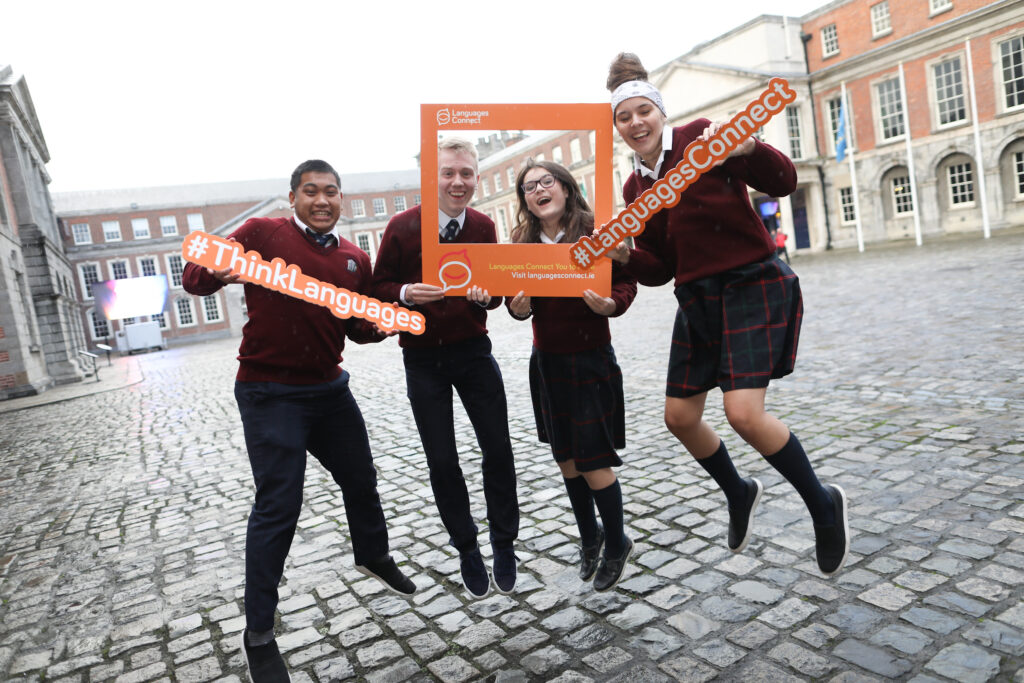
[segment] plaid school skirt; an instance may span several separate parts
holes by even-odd
[[[737,389],[767,387],[770,380],[790,374],[794,368],[803,310],[798,278],[786,263],[774,256],[764,261],[747,265],[675,287],[678,305],[670,353],[666,395],[683,398],[705,392],[717,386],[724,392]]]
[[[547,353],[534,348],[530,362],[529,378],[538,436],[541,442],[550,444],[556,462],[573,460],[577,470],[583,472],[622,465],[616,450],[625,447],[624,402],[622,376],[611,345],[586,351],[565,353]]]

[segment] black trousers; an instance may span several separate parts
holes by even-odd
[[[278,598],[278,587],[301,509],[307,450],[316,457],[341,487],[356,564],[382,559],[389,554],[387,530],[376,486],[376,477],[364,421],[348,385],[349,375],[345,371],[333,382],[315,385],[288,385],[269,382],[236,382],[235,391],[256,489],[255,501],[248,520],[246,543],[246,570],[245,603],[247,627],[255,632],[272,629]]]
[[[475,431],[481,452],[481,464],[491,543],[497,547],[511,547],[518,534],[519,513],[516,489],[516,475],[508,428],[507,403],[500,370],[491,353],[491,341],[485,336],[430,349],[403,348],[408,394],[427,460],[432,488],[442,521],[450,536],[452,545],[462,553],[477,548],[477,528],[471,512],[469,497],[455,442],[453,407],[453,390],[457,392]]]

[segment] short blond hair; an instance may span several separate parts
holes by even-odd
[[[474,144],[470,141],[464,138],[458,137],[448,137],[439,141],[438,146],[438,151],[449,150],[456,153],[462,152],[471,156],[474,162],[474,166],[478,166],[478,153]]]

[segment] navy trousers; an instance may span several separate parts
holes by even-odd
[[[235,382],[235,394],[243,425],[246,444],[256,489],[255,501],[249,517],[246,540],[246,570],[245,603],[247,627],[254,632],[272,629],[278,598],[278,587],[301,509],[307,451],[315,456],[339,485],[343,496],[356,564],[382,559],[389,554],[387,530],[376,486],[376,476],[364,421],[348,385],[349,375],[345,371],[333,382],[315,385],[288,385],[269,382]]]
[[[481,464],[491,543],[496,547],[511,547],[518,534],[519,513],[516,489],[516,475],[508,428],[507,403],[500,370],[491,353],[491,340],[485,335],[477,338],[433,348],[403,348],[408,395],[425,453],[436,503],[443,523],[450,535],[452,545],[462,553],[477,548],[477,528],[471,512],[469,497],[455,442],[453,407],[453,390],[457,392],[475,431],[481,451]]]

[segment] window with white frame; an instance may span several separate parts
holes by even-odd
[[[891,21],[888,0],[883,1],[870,7],[870,12],[873,37],[879,37],[887,34],[891,32]]]
[[[406,200],[405,196],[396,196],[393,198],[393,202],[396,213],[401,212],[406,210]]]
[[[490,191],[490,187],[489,183],[487,179],[481,179],[481,185],[484,197],[488,197],[491,193]]]
[[[876,90],[879,108],[879,121],[882,137],[886,140],[902,137],[905,133],[903,106],[898,79],[894,78],[876,84]]]
[[[552,150],[552,161],[561,165],[563,157],[563,151],[561,145],[556,145]]]
[[[577,137],[572,139],[570,142],[570,159],[572,164],[582,161],[581,139]]]
[[[543,161],[545,161],[545,155],[542,153],[538,153],[534,158],[534,160],[538,162]]]
[[[966,161],[952,164],[947,167],[947,174],[949,189],[950,206],[973,206],[974,200],[973,170],[971,162]]]
[[[953,7],[953,0],[930,0],[930,13],[934,14],[948,10]]]
[[[365,216],[365,209],[364,200],[360,199],[351,200],[350,204],[353,217],[357,218]]]
[[[160,216],[159,221],[161,228],[161,232],[163,236],[176,236],[178,233],[177,221],[175,216],[171,215],[172,216]]]
[[[853,199],[853,194],[852,187],[839,188],[840,203],[842,219],[842,223],[853,223],[856,219],[856,211]]]
[[[152,321],[158,322],[160,329],[165,330],[169,327],[167,316],[162,312],[160,313],[152,314],[150,317]]]
[[[381,197],[377,197],[372,199],[374,214],[376,216],[386,215],[387,212],[385,199]]]
[[[148,218],[132,218],[131,222],[134,239],[148,239],[150,236],[150,230]]]
[[[371,245],[371,242],[369,233],[358,233],[356,237],[357,246],[365,252],[369,253]]]
[[[966,107],[960,58],[956,57],[932,66],[935,83],[935,92],[938,120],[940,126],[958,123],[966,119]]]
[[[215,294],[202,297],[202,303],[204,323],[213,323],[222,321],[223,318],[219,301],[219,296]]]
[[[104,340],[110,337],[110,327],[108,321],[101,315],[97,315],[95,308],[88,311],[92,336],[95,341]]]
[[[203,214],[199,213],[194,213],[190,214],[187,214],[186,218],[189,231],[205,230],[205,226]]]
[[[500,206],[497,210],[499,233],[499,241],[506,242],[509,240],[509,235],[508,226],[505,209]]]
[[[894,212],[898,215],[912,214],[914,210],[913,198],[911,190],[909,176],[896,176],[892,178],[891,184]]]
[[[170,276],[171,286],[176,287],[181,287],[182,283],[183,264],[182,257],[176,254],[166,256],[167,266],[167,271]]]
[[[73,233],[74,244],[79,245],[92,243],[91,233],[89,224],[85,223],[72,224],[72,235]]]
[[[786,106],[786,118],[791,158],[796,159],[802,159],[802,154],[801,135],[800,114],[798,106]]]
[[[829,148],[835,153],[836,137],[838,133],[841,114],[841,98],[837,97],[827,101],[829,132]],[[849,134],[847,132],[847,145],[850,146]]]
[[[414,197],[414,205],[420,205],[421,203],[421,195],[419,194],[415,194]]]
[[[100,281],[98,264],[93,263],[79,264],[79,270],[84,298],[92,300],[93,296],[91,289],[91,285]]]
[[[120,320],[120,325],[122,330],[126,328],[127,326],[136,324],[138,318],[134,317],[128,317]]]
[[[102,221],[102,228],[105,242],[114,242],[123,240],[119,221],[113,220],[115,221]]]
[[[190,327],[196,324],[193,300],[190,296],[183,296],[175,299],[175,309],[178,327]]]
[[[157,274],[156,263],[156,259],[153,257],[142,257],[138,259],[139,273],[143,276],[154,276]]]
[[[1017,151],[1013,155],[1013,169],[1015,182],[1016,194],[1017,198],[1024,197],[1024,152]]]
[[[127,261],[123,260],[111,260],[108,265],[111,275],[111,279],[116,280],[127,279],[130,275]]]
[[[506,168],[506,176],[509,188],[514,190],[516,182],[516,176],[514,168],[510,166]]]
[[[1001,61],[1001,69],[1006,109],[1012,109],[1024,105],[1024,36],[1019,36],[999,44]]]
[[[499,193],[502,192],[503,188],[501,174],[496,172],[493,177],[494,183],[495,193]]]
[[[828,57],[837,54],[839,51],[838,37],[836,24],[833,23],[826,26],[821,29],[822,50],[822,57]]]

